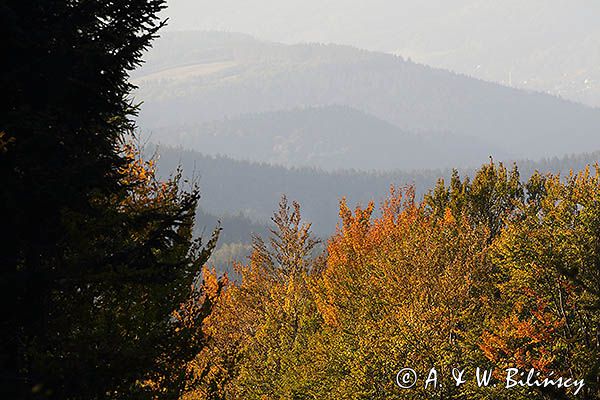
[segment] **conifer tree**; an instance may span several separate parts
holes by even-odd
[[[164,7],[164,0],[56,0],[8,0],[0,3],[0,31],[3,60],[0,64],[0,80],[4,103],[0,110],[0,174],[3,186],[0,192],[0,217],[4,234],[0,254],[0,288],[3,319],[0,334],[0,379],[3,398],[55,398],[60,399],[149,398],[148,391],[159,390],[161,399],[178,396],[177,374],[169,366],[182,365],[188,355],[199,350],[185,341],[191,337],[173,313],[193,295],[192,284],[201,264],[207,259],[216,236],[204,251],[191,237],[194,214],[199,195],[197,189],[181,192],[179,175],[168,182],[156,181],[152,167],[144,163],[126,143],[126,137],[133,132],[136,109],[129,98],[133,87],[127,78],[163,24],[157,15]]]

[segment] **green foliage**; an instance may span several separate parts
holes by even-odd
[[[524,191],[516,164],[511,171],[507,170],[501,162],[497,167],[492,161],[477,171],[471,182],[468,178],[461,182],[457,171],[453,171],[450,186],[446,188],[443,180],[440,180],[433,191],[425,196],[425,203],[434,215],[439,217],[449,208],[456,219],[465,216],[476,226],[483,226],[487,228],[490,241],[499,234],[507,219],[512,216],[517,206],[517,202],[523,199]]]
[[[494,245],[492,257],[498,268],[498,286],[501,297],[493,304],[491,323],[485,336],[483,347],[490,358],[496,361],[521,366],[534,366],[539,369],[584,378],[587,386],[580,395],[584,398],[596,398],[599,389],[600,351],[597,338],[600,321],[600,261],[599,257],[600,229],[600,171],[597,165],[593,174],[587,169],[576,175],[572,174],[562,183],[558,177],[532,177],[527,186],[532,189],[529,203],[522,205],[523,218],[507,227]],[[548,395],[558,399],[559,394],[548,389]]]
[[[231,284],[216,302],[213,313],[207,318],[205,329],[208,339],[205,347],[193,363],[194,377],[190,382],[186,399],[202,398],[211,399],[234,398],[254,399],[269,398],[306,398],[318,381],[312,375],[301,372],[310,362],[306,349],[321,327],[321,318],[317,310],[310,286],[322,265],[323,258],[314,256],[318,241],[311,236],[309,224],[302,224],[299,205],[294,202],[290,208],[284,196],[273,219],[275,225],[268,243],[256,237],[248,266],[237,265],[242,277],[242,284]]]

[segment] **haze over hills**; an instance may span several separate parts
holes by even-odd
[[[239,226],[257,226],[268,222],[282,194],[286,194],[290,200],[300,201],[305,219],[315,223],[313,230],[319,235],[326,237],[334,231],[337,221],[339,200],[344,196],[352,207],[360,202],[363,206],[370,200],[380,201],[386,197],[392,184],[401,187],[411,184],[415,186],[417,197],[421,196],[433,187],[439,178],[450,179],[451,169],[428,169],[408,171],[370,172],[345,170],[329,172],[313,168],[287,168],[268,164],[234,160],[226,157],[207,156],[199,152],[174,147],[147,145],[146,154],[158,154],[158,172],[165,176],[181,165],[185,176],[199,183],[202,196],[200,203],[204,213],[231,218],[242,215],[259,225],[241,221]],[[570,156],[532,161],[522,160],[517,162],[522,179],[527,179],[535,171],[568,174],[570,170],[582,170],[586,165],[600,162],[600,151]],[[215,219],[211,217],[206,221],[202,215],[198,220],[201,228],[211,230]],[[475,169],[469,168],[458,171],[464,176],[471,176]],[[490,161],[483,158],[475,167]],[[231,238],[239,238],[234,233]],[[504,160],[511,165],[512,161]]]
[[[417,134],[403,131],[392,124],[352,108],[339,106],[323,106],[246,115],[198,124],[169,127],[157,130],[162,143],[200,151],[209,155],[226,155],[236,159],[290,166],[316,166],[328,170],[354,168],[364,170],[412,169],[438,167],[451,167],[457,163],[456,155],[461,154],[463,165],[476,165],[491,154],[506,159],[512,155],[479,142],[475,138],[461,137],[457,135],[421,132]]]
[[[377,0],[366,2],[354,0],[291,0],[287,1],[259,0],[251,2],[196,0],[170,0],[166,15],[170,17],[168,30],[220,30],[249,33],[263,39],[287,43],[312,42],[347,44],[371,50],[395,53],[422,63],[517,87],[549,92],[594,106],[600,106],[600,23],[600,3],[595,0],[462,0],[448,1],[442,0],[398,1]]]
[[[425,133],[435,141],[442,137],[457,148],[456,152],[448,152],[451,165],[463,166],[471,148],[460,150],[464,141],[480,144],[492,155],[510,155],[515,158],[537,158],[584,151],[600,147],[600,111],[543,94],[517,90],[417,64],[396,56],[333,45],[284,45],[259,41],[243,35],[208,32],[180,32],[167,34],[160,39],[147,57],[148,63],[135,74],[132,80],[140,86],[135,99],[145,101],[139,121],[143,130],[152,132],[152,140],[162,141],[161,130],[168,136],[174,126],[202,124],[255,113],[267,113],[298,108],[340,106],[349,107],[392,125],[411,136]],[[446,162],[435,164],[437,158],[427,152],[431,147],[424,146],[416,156],[432,163],[432,167],[446,166]],[[352,143],[359,139],[348,132],[345,143]],[[404,135],[400,135],[396,147],[401,148]],[[379,155],[365,152],[365,156],[375,158]],[[245,159],[258,159],[249,154]]]

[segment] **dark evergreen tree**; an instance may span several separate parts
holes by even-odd
[[[210,255],[190,238],[198,196],[198,191],[180,192],[178,177],[163,185],[154,179],[151,166],[141,164],[133,151],[124,151],[125,137],[133,131],[136,108],[131,104],[128,73],[140,63],[142,54],[163,24],[157,15],[164,6],[164,0],[30,0],[8,0],[0,3],[0,27],[1,45],[0,82],[3,92],[3,104],[0,110],[0,174],[3,188],[0,192],[0,218],[4,235],[0,250],[0,287],[2,311],[0,346],[0,379],[3,398],[46,398],[75,399],[148,397],[149,390],[160,390],[162,398],[178,395],[177,382],[169,381],[178,373],[163,370],[185,363],[187,346],[180,341],[191,337],[172,314],[188,298],[197,267]]]

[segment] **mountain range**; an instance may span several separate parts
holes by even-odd
[[[320,236],[327,237],[336,229],[339,201],[344,197],[352,208],[358,204],[366,205],[371,200],[378,202],[388,196],[390,184],[400,188],[413,184],[418,198],[433,188],[439,178],[449,180],[452,169],[428,169],[408,171],[369,172],[348,170],[326,171],[315,168],[290,168],[269,164],[235,160],[227,157],[206,155],[193,150],[148,144],[145,150],[146,155],[157,154],[158,173],[164,178],[181,166],[187,180],[198,182],[202,196],[200,202],[202,210],[198,220],[198,228],[203,232],[210,232],[216,220],[228,221],[231,226],[246,226],[244,233],[262,231],[259,227],[268,223],[282,195],[286,195],[291,200],[296,200],[302,205],[302,212],[307,221],[315,223],[312,229]],[[600,151],[538,160],[516,160],[522,179],[528,179],[534,171],[568,175],[570,170],[580,171],[587,165],[600,162]],[[480,165],[459,170],[460,176],[471,176]],[[235,241],[244,236],[225,230],[228,240]],[[514,161],[504,160],[510,168]]]
[[[161,37],[146,58],[146,64],[132,75],[132,81],[139,86],[134,98],[144,102],[139,118],[140,128],[156,142],[176,145],[181,138],[192,149],[222,154],[240,159],[270,161],[290,166],[313,164],[321,168],[403,168],[416,159],[416,167],[444,168],[451,165],[461,167],[477,164],[488,156],[518,158],[539,158],[600,149],[600,110],[541,93],[515,89],[415,63],[398,56],[362,50],[346,46],[310,44],[290,45],[261,41],[245,35],[216,32],[170,32]],[[364,145],[368,137],[382,146]]]
[[[600,23],[600,3],[596,0],[418,0],[374,0],[367,2],[358,0],[257,0],[250,2],[241,2],[234,0],[169,0],[165,16],[169,17],[168,30],[222,30],[249,33],[262,39],[287,43],[312,42],[345,44],[376,51],[398,54],[421,63],[516,87],[547,92],[600,108]]]

